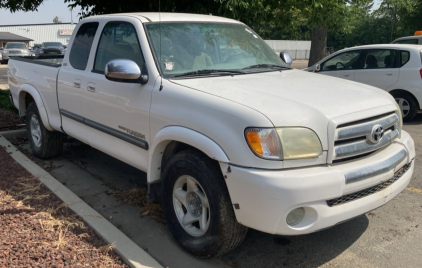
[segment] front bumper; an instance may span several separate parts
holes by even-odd
[[[379,207],[385,204],[399,194],[409,183],[413,173],[415,152],[414,143],[408,132],[402,131],[402,138],[396,140],[386,148],[382,149],[371,155],[357,160],[321,166],[283,170],[261,170],[231,166],[228,170],[228,164],[220,163],[223,173],[227,176],[226,181],[232,202],[235,206],[235,212],[238,222],[248,227],[272,234],[287,235],[297,235],[309,233],[324,229],[360,215]],[[289,226],[286,222],[287,215],[293,210],[302,206],[305,211],[305,217],[300,223],[294,226]],[[358,180],[346,182],[347,175],[360,174],[366,167],[369,172]],[[406,171],[401,173],[398,179],[390,182],[396,172],[409,163],[411,164]],[[347,199],[347,196],[355,196],[359,197],[339,204],[334,204],[326,201]],[[359,193],[374,188],[378,189],[360,197]],[[390,167],[386,168],[385,163],[391,163]],[[379,188],[379,184],[386,187]]]
[[[26,54],[21,54],[15,53],[17,54],[13,53],[15,54],[4,54],[2,55],[3,59],[1,60],[9,60],[10,57],[15,57],[17,56],[22,57],[22,56],[26,57],[30,55],[31,54],[24,53]]]

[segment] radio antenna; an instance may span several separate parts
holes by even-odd
[[[159,0],[159,17],[160,33],[160,38],[159,45],[160,47],[159,52],[160,56],[159,54],[159,60],[158,58],[159,66],[160,64],[161,65],[160,60],[161,62],[161,45],[162,35],[161,31],[162,27],[161,22],[161,0]],[[161,82],[159,90],[160,92],[163,88],[163,83],[162,85],[163,80],[163,76],[162,78],[163,73],[162,72],[161,78]],[[162,68],[161,66],[160,65],[160,70]]]

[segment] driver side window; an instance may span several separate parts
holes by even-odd
[[[357,50],[355,51],[350,51],[342,53],[333,57],[325,62],[322,67],[322,71],[328,71],[347,70],[358,69],[359,59],[362,51],[361,50]]]
[[[129,59],[137,63],[140,68],[142,68],[144,64],[144,59],[135,29],[132,24],[125,22],[110,22],[105,25],[98,46],[93,71],[99,73],[104,73],[105,67],[108,62],[114,59]]]

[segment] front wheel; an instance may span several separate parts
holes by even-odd
[[[26,113],[26,123],[28,140],[34,156],[42,159],[46,159],[57,156],[61,153],[64,139],[64,135],[60,132],[50,131],[45,128],[43,124],[36,104],[33,102],[28,105]]]
[[[409,94],[403,93],[399,93],[395,94],[392,95],[395,99],[401,110],[403,118],[403,121],[409,121],[413,119],[416,115],[418,110],[418,105],[416,101]]]
[[[247,233],[247,227],[243,226],[236,221],[233,209],[227,188],[218,165],[202,153],[192,150],[187,150],[178,153],[171,158],[164,170],[163,191],[163,204],[165,216],[170,230],[180,245],[195,256],[202,258],[216,257],[226,253],[237,247],[243,240]]]

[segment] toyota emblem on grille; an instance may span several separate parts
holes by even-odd
[[[372,129],[371,136],[370,134],[369,140],[373,143],[378,143],[382,138],[384,134],[384,130],[382,126],[380,125],[375,125]]]

